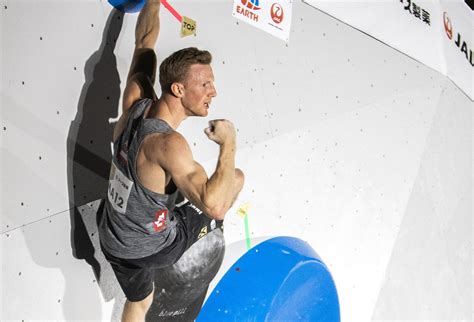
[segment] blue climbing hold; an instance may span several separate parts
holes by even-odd
[[[221,279],[207,300],[198,317],[197,321],[239,321],[313,321],[340,322],[340,309],[336,286],[328,269],[316,252],[305,242],[299,239],[291,237],[277,237],[261,243],[251,249],[238,260]]]
[[[118,10],[127,13],[133,13],[138,12],[142,9],[144,5],[146,0],[108,0],[110,4]]]

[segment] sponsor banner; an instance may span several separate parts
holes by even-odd
[[[449,77],[473,100],[474,95],[473,80],[473,59],[472,55],[473,33],[473,13],[464,2],[449,0],[398,0],[368,1],[352,0],[340,1],[318,0],[302,0],[306,3],[376,38],[411,57]],[[446,35],[452,32],[451,39]]]
[[[443,11],[442,15],[443,25],[440,37],[442,40],[447,67],[447,75],[453,82],[467,93],[471,99],[474,99],[474,59],[473,55],[474,47],[474,17],[473,13],[467,6],[463,7],[458,4],[451,1],[441,1]]]
[[[234,0],[233,9],[233,16],[249,24],[265,31],[289,43],[289,37],[291,25],[292,11],[292,4],[293,0]]]

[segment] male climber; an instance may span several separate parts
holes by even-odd
[[[160,0],[148,0],[140,13],[137,21],[135,50],[123,97],[122,115],[116,125],[113,136],[114,150],[108,189],[102,218],[99,224],[100,241],[104,254],[111,265],[127,299],[122,316],[122,321],[143,321],[153,301],[154,285],[154,268],[165,267],[174,264],[188,248],[202,236],[202,232],[220,228],[225,215],[237,197],[243,186],[244,176],[241,170],[235,168],[236,136],[233,124],[227,120],[212,120],[204,131],[208,138],[219,145],[220,150],[216,170],[209,179],[201,165],[194,160],[189,145],[183,136],[176,131],[181,122],[190,116],[207,116],[212,99],[216,96],[210,53],[193,48],[187,48],[176,52],[164,60],[160,66],[159,80],[162,94],[158,100],[153,88],[156,71],[156,57],[154,49],[159,32]],[[175,206],[178,191],[189,201],[183,205]]]

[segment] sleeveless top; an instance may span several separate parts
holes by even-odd
[[[173,242],[176,236],[176,222],[172,213],[178,192],[177,188],[172,194],[162,194],[151,191],[142,185],[137,177],[136,160],[141,143],[146,136],[155,133],[168,133],[174,130],[162,119],[144,118],[144,113],[147,107],[152,103],[152,99],[142,99],[134,104],[125,129],[118,139],[114,143],[114,148],[107,194],[104,207],[104,211],[99,226],[100,238],[102,246],[106,251],[114,256],[127,259],[134,258],[142,258],[158,252]]]

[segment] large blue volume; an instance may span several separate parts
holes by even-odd
[[[145,3],[145,0],[108,0],[109,3],[118,10],[127,13],[132,13],[139,12],[143,7]]]
[[[291,237],[276,237],[261,243],[251,249],[238,260],[223,277],[207,300],[198,317],[197,322],[210,321],[309,321],[340,322],[340,309],[336,286],[328,269],[316,252],[305,242],[299,239]]]

